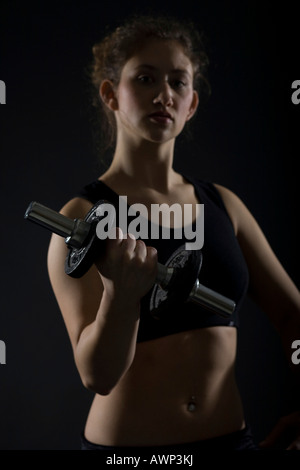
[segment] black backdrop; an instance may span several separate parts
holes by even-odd
[[[115,25],[131,12],[149,12],[139,1],[102,2],[86,0],[77,2],[24,2],[2,1],[0,9],[0,79],[6,83],[6,104],[0,107],[1,125],[1,270],[0,338],[6,345],[6,364],[0,364],[0,450],[78,450],[79,438],[93,395],[83,388],[73,362],[71,349],[65,328],[48,280],[46,265],[46,256],[50,233],[24,220],[23,215],[30,201],[36,200],[57,210],[84,184],[99,176],[101,169],[93,152],[92,135],[87,113],[84,71],[90,59],[91,45],[101,36],[105,25]],[[274,6],[273,2],[237,1],[189,1],[174,3],[169,0],[162,5],[160,1],[152,1],[152,12],[172,14],[184,18],[193,18],[205,32],[207,47],[211,62],[210,73],[212,96],[205,110],[198,117],[194,141],[188,145],[184,142],[179,143],[176,153],[175,167],[229,187],[243,199],[260,223],[273,248],[295,282],[299,285],[297,233],[298,218],[297,135],[300,109],[291,102],[291,83],[300,76],[297,54],[297,16],[293,4],[284,3],[284,10]],[[257,440],[262,439],[281,414],[291,410],[295,396],[293,383],[280,347],[278,336],[264,314],[248,299],[241,315],[237,368],[237,376],[245,406],[245,412]]]

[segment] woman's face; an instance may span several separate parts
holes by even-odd
[[[119,84],[115,92],[116,104],[115,114],[117,122],[118,134],[135,139],[144,139],[158,143],[163,143],[173,139],[182,131],[186,123],[195,113],[198,103],[198,96],[193,87],[193,69],[192,64],[177,41],[170,40],[166,41],[153,39],[146,44],[127,61],[122,70]]]

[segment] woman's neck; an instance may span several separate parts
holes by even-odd
[[[174,181],[176,173],[173,168],[174,141],[170,141],[164,144],[159,144],[148,142],[138,145],[130,145],[125,146],[118,143],[117,144],[112,163],[105,175],[110,178],[122,178],[129,183],[131,182],[138,187],[149,188],[164,193],[168,192]]]

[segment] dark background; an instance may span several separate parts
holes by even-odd
[[[86,84],[84,71],[90,60],[92,44],[103,34],[104,26],[114,26],[131,12],[147,13],[149,9],[134,1],[110,2],[91,1],[69,2],[25,2],[1,1],[0,13],[0,79],[6,82],[7,104],[0,107],[1,129],[0,141],[1,163],[1,267],[0,340],[6,341],[7,365],[0,365],[0,450],[71,450],[79,448],[79,438],[93,395],[83,388],[73,362],[71,349],[63,321],[49,283],[45,258],[51,233],[24,220],[23,216],[29,203],[36,200],[57,210],[83,185],[99,176],[101,171],[94,150],[87,106]],[[195,140],[188,145],[182,141],[176,150],[175,167],[229,187],[242,198],[259,222],[279,258],[295,282],[299,287],[300,276],[297,238],[298,214],[297,136],[300,118],[300,108],[291,103],[291,82],[300,78],[298,53],[297,14],[293,3],[284,2],[284,7],[275,7],[273,2],[222,1],[172,2],[152,1],[152,13],[167,13],[183,18],[193,19],[205,33],[207,48],[211,63],[209,75],[212,88],[211,98],[195,124]],[[248,299],[242,312],[238,351],[237,376],[244,403],[246,416],[258,441],[263,438],[282,414],[291,410],[295,399],[295,386],[282,353],[278,336],[264,314]]]

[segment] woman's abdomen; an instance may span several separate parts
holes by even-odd
[[[231,327],[213,327],[185,332],[138,344],[135,359],[129,370],[108,396],[96,395],[87,420],[85,431],[86,438],[94,443],[105,445],[133,446],[144,445],[163,445],[190,442],[222,435],[241,429],[244,425],[242,406],[235,379],[236,329]]]

